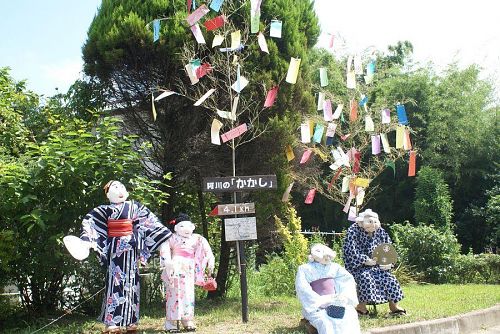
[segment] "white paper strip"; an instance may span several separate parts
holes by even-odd
[[[169,90],[165,91],[158,96],[153,100],[158,101],[164,98],[174,94],[178,94],[177,93],[173,91],[167,91]]]
[[[205,100],[215,92],[215,89],[212,88],[203,95],[199,100],[194,103],[194,106],[198,106],[202,104]]]

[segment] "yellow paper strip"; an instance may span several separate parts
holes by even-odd
[[[294,159],[295,157],[292,147],[289,145],[287,145],[286,148],[286,156],[288,161],[290,161]]]
[[[365,118],[365,131],[368,132],[373,132],[374,130],[374,123],[370,115],[366,115]]]
[[[347,78],[346,82],[348,90],[349,89],[355,89],[356,87],[356,81],[355,72],[353,71],[347,73]]]
[[[295,84],[297,79],[299,69],[301,61],[301,59],[299,58],[295,58],[291,57],[291,58],[286,78],[286,82],[290,83],[291,84]]]
[[[361,187],[366,188],[369,186],[370,180],[365,178],[356,178],[354,181],[354,185],[357,186]]]
[[[404,148],[403,147],[404,133],[405,127],[401,125],[398,125],[396,129],[396,149]]]
[[[388,140],[387,135],[386,133],[382,133],[380,134],[381,138],[383,147],[385,153],[390,153],[390,146]]]
[[[231,33],[231,49],[233,50],[238,49],[241,43],[241,35],[240,30],[234,31],[236,32]]]

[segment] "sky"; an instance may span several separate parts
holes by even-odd
[[[345,44],[336,43],[332,52],[357,52],[372,46],[383,51],[399,41],[408,40],[414,45],[414,60],[422,65],[432,60],[438,70],[445,68],[447,64],[456,61],[463,67],[475,63],[484,68],[483,78],[496,77],[495,82],[498,93],[500,86],[500,23],[494,0],[459,1],[454,0],[342,0],[316,0],[315,4],[322,31],[318,45],[328,47],[328,33],[333,33],[345,40]],[[86,39],[87,30],[102,0],[0,0],[0,11],[3,15],[0,21],[0,67],[11,67],[11,75],[17,80],[27,80],[28,89],[49,96],[57,92],[66,92],[68,88],[81,74],[82,64],[81,49]]]

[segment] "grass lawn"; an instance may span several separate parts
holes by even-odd
[[[255,297],[249,290],[249,321],[244,325],[241,320],[241,305],[239,299],[231,298],[221,301],[202,300],[197,303],[196,310],[197,333],[216,334],[254,333],[271,333],[275,334],[290,333],[306,333],[298,324],[301,317],[299,301],[294,297]],[[377,305],[378,314],[374,317],[361,319],[362,328],[365,329],[446,317],[489,307],[500,303],[500,285],[427,285],[413,284],[402,287],[406,298],[399,304],[408,310],[408,317],[392,318],[387,316],[388,309],[387,304]],[[66,316],[55,324],[38,333],[100,333],[103,327],[100,323],[92,319],[74,314]],[[164,310],[162,304],[150,309],[142,310],[141,323],[140,328],[142,333],[157,333],[161,332],[164,320]],[[52,319],[40,319],[38,326],[30,326],[25,323],[20,323],[18,329],[10,329],[3,333],[31,333]]]

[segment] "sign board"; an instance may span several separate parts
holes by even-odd
[[[257,175],[255,176],[246,176],[224,177],[213,177],[203,178],[203,192],[223,192],[246,191],[266,190],[277,189],[277,180],[276,175]]]
[[[250,240],[257,240],[256,217],[245,217],[243,218],[230,218],[224,219],[225,227],[225,241]]]
[[[227,215],[231,215],[246,214],[255,213],[255,205],[252,201],[252,203],[244,203],[230,204],[226,204],[218,205],[217,207],[217,211],[216,215],[221,216]]]

